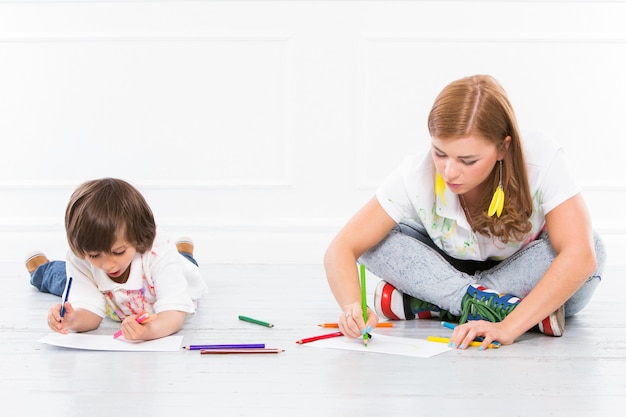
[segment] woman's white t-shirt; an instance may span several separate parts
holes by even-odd
[[[423,154],[410,156],[391,174],[377,190],[377,199],[389,216],[398,223],[409,218],[422,224],[435,244],[450,256],[463,260],[501,260],[507,258],[538,237],[545,227],[545,215],[554,208],[580,192],[580,188],[571,172],[563,149],[542,135],[530,134],[523,139],[534,211],[531,217],[532,229],[523,241],[511,241],[505,244],[496,239],[473,232],[465,216],[457,196],[446,188],[445,193],[445,205],[436,197],[434,188],[435,178],[435,171],[430,151]]]

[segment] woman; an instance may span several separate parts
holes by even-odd
[[[340,329],[347,337],[356,337],[370,331],[378,323],[378,316],[369,310],[367,324],[363,320],[356,262],[362,263],[382,280],[375,290],[374,306],[377,313],[391,319],[410,319],[432,317],[463,323],[455,328],[451,337],[450,347],[466,348],[476,337],[484,337],[481,350],[494,341],[509,345],[530,328],[535,328],[548,335],[561,336],[565,328],[564,317],[574,315],[587,304],[600,280],[606,254],[600,238],[593,233],[588,212],[579,188],[570,172],[562,149],[539,136],[527,136],[523,144],[511,104],[501,86],[491,76],[477,75],[451,82],[437,97],[428,118],[431,148],[427,154],[409,157],[378,189],[375,197],[356,213],[331,242],[324,259],[329,286],[341,308]]]

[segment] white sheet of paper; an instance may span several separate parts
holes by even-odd
[[[417,339],[376,334],[372,334],[372,338],[369,342],[366,348],[362,338],[352,339],[345,337],[338,337],[320,340],[304,344],[303,346],[360,351],[365,352],[379,353],[419,357],[427,358],[451,350],[446,344]]]
[[[87,350],[118,351],[179,351],[181,347],[183,336],[169,336],[154,340],[137,342],[127,340],[122,337],[116,339],[111,335],[98,335],[78,333],[61,334],[57,333],[52,333],[39,340],[40,342],[51,345],[68,348]]]

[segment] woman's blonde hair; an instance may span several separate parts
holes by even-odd
[[[475,75],[454,81],[446,86],[437,97],[428,117],[428,128],[431,136],[441,140],[458,138],[473,135],[481,137],[492,143],[505,154],[502,163],[502,184],[505,196],[504,208],[501,217],[489,217],[487,213],[493,194],[500,182],[500,163],[495,164],[493,171],[487,179],[474,209],[471,213],[473,229],[482,234],[493,236],[507,244],[510,240],[522,241],[531,229],[530,217],[533,210],[533,206],[524,151],[514,111],[503,88],[493,77],[486,75]],[[508,149],[503,148],[506,136],[511,138]]]
[[[76,256],[84,258],[88,252],[99,252],[110,253],[113,246],[118,238],[122,238],[128,243],[134,246],[139,253],[144,253],[152,247],[156,234],[156,226],[153,214],[151,209],[142,195],[136,188],[124,180],[112,178],[105,178],[84,182],[73,193],[66,209],[65,220],[66,233],[70,248]]]

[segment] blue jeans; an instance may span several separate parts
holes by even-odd
[[[421,224],[414,222],[401,222],[378,244],[363,254],[359,259],[376,276],[388,282],[402,292],[419,299],[434,304],[456,316],[461,316],[461,302],[470,284],[479,284],[505,294],[509,294],[523,298],[535,287],[556,256],[547,234],[543,233],[539,238],[512,256],[500,262],[492,261],[464,261],[450,257],[434,244]],[[606,251],[600,236],[594,233],[594,241],[598,268],[565,304],[565,316],[571,316],[582,310],[591,298],[597,286],[600,282],[606,259]]]
[[[58,296],[62,296],[65,288],[67,279],[66,270],[66,261],[55,260],[41,265],[32,273],[30,283],[42,292],[53,294]],[[178,252],[184,257],[197,266],[198,264],[191,254],[183,252]]]

